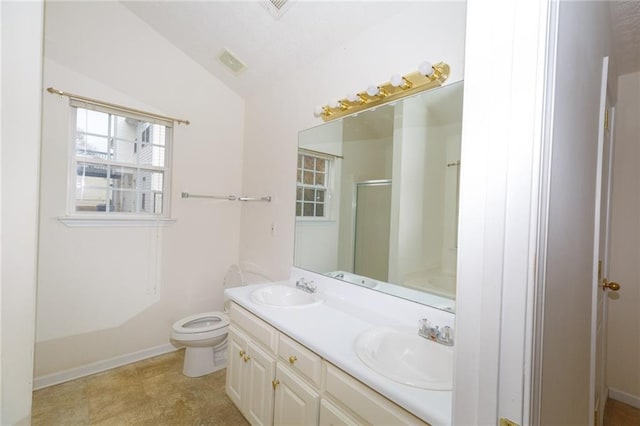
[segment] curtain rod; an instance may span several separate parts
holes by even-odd
[[[72,99],[83,101],[104,106],[121,111],[126,112],[135,113],[164,120],[176,122],[176,123],[189,125],[191,121],[161,115],[123,106],[102,101],[95,99],[82,96],[59,90],[52,87],[45,89],[50,93],[68,97]]]

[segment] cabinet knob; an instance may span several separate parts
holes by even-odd
[[[239,356],[242,357],[244,356],[246,352],[242,350],[240,351],[239,352]]]
[[[275,390],[280,383],[279,380],[276,379],[272,381],[272,386],[274,390]]]
[[[290,364],[294,364],[297,360],[297,357],[292,355],[292,356],[288,357],[290,358],[288,359]]]
[[[243,358],[243,359],[245,363],[249,361],[251,359],[248,355],[244,355]]]

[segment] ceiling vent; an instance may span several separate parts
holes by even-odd
[[[261,3],[275,19],[279,19],[289,8],[293,0],[265,0]]]
[[[247,65],[240,60],[233,54],[229,50],[225,48],[218,56],[218,60],[222,63],[236,75],[238,75],[247,68]]]

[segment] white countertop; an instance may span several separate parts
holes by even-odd
[[[454,315],[416,303],[373,291],[326,277],[293,268],[290,280],[277,282],[278,284],[294,286],[296,279],[302,276],[312,279],[318,286],[318,292],[324,301],[318,305],[306,307],[273,307],[252,302],[249,295],[257,288],[277,283],[258,284],[225,290],[225,297],[237,303],[330,362],[433,426],[451,425],[452,401],[452,392],[425,390],[395,382],[372,370],[359,359],[354,349],[354,342],[361,333],[373,327],[385,326],[417,329],[418,319],[428,317],[436,324],[454,326]]]

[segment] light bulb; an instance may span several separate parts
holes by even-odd
[[[379,87],[378,87],[374,85],[370,85],[367,89],[367,94],[370,96],[374,96],[378,95],[380,91]]]
[[[419,73],[425,76],[429,76],[433,74],[434,71],[431,63],[427,61],[423,61],[419,66],[418,69]]]
[[[404,81],[402,76],[399,74],[393,74],[390,79],[390,84],[394,87],[398,87],[402,85]]]
[[[339,109],[341,105],[340,101],[338,100],[334,100],[328,105],[333,109]]]
[[[350,102],[360,102],[361,100],[360,96],[355,92],[350,92],[347,96],[346,100],[347,99]]]
[[[320,117],[323,113],[324,110],[322,106],[316,106],[314,110],[314,116],[316,117]]]

